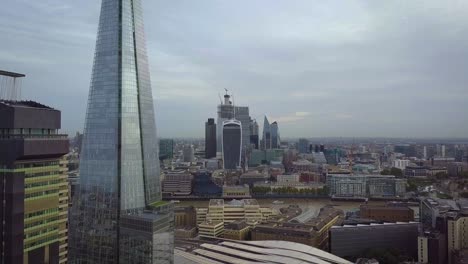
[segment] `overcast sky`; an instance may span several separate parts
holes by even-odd
[[[265,113],[271,121],[277,120],[283,137],[349,136],[354,137],[378,136],[391,137],[468,137],[468,1],[412,0],[389,1],[239,0],[232,1],[212,0],[144,0],[145,24],[158,131],[161,137],[196,137],[204,135],[204,123],[208,117],[216,117],[216,106],[219,102],[218,94],[226,88],[234,92],[235,104],[250,106],[251,116],[262,122]],[[68,134],[83,129],[100,7],[99,0],[5,0],[0,9],[0,69],[22,72],[28,75],[23,84],[23,98],[36,100],[62,110],[63,128]]]

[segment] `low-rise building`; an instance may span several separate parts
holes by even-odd
[[[248,185],[241,185],[237,186],[223,186],[223,198],[249,198],[251,197],[250,193],[250,189]]]
[[[199,236],[204,237],[222,237],[224,230],[224,223],[221,221],[212,221],[208,220],[203,222],[198,225]]]
[[[261,208],[256,199],[233,200],[229,202],[226,202],[222,199],[211,199],[209,205],[208,210],[205,218],[209,221],[221,221],[226,224],[236,221],[244,221],[251,225],[259,223],[268,219],[270,216],[275,214],[274,210],[270,208]]]
[[[407,166],[404,171],[405,178],[406,177],[427,177],[428,173],[428,170],[431,168],[428,166]]]
[[[319,164],[315,164],[315,166],[311,161],[305,160],[299,160],[297,161],[293,161],[292,164],[292,171],[295,172],[310,172],[318,170],[316,169],[318,165]]]
[[[195,227],[186,227],[182,228],[176,228],[175,231],[175,238],[178,238],[187,239],[196,237],[197,233],[197,228]]]
[[[355,225],[335,226],[330,229],[330,252],[335,255],[342,257],[361,257],[364,251],[371,248],[388,249],[392,248],[400,250],[412,258],[417,259],[418,240],[417,240],[421,230],[421,223],[413,222],[405,223],[399,222],[397,223],[374,224],[366,225]]]
[[[356,175],[336,174],[329,174],[327,177],[327,185],[329,189],[329,195],[333,197],[354,198],[372,197],[379,198],[403,196],[406,192],[406,180],[397,178],[391,175],[364,175],[360,174]]]
[[[408,165],[409,167],[410,162],[409,160],[395,159],[392,164],[393,166],[393,167],[397,168],[401,170],[405,170]]]
[[[248,239],[250,235],[250,231],[251,227],[244,221],[235,221],[225,225],[224,230],[223,236],[225,239],[238,240],[246,240]]]
[[[328,232],[333,225],[340,224],[344,217],[343,211],[330,207],[325,207],[320,210],[319,214],[315,218],[315,212],[309,210],[302,212],[302,214],[291,219],[286,222],[273,222],[257,225],[252,230],[252,240],[279,240],[295,242],[304,244],[319,248],[324,250],[328,249]]]
[[[264,173],[261,173],[257,171],[250,171],[245,173],[240,176],[240,184],[244,185],[245,184],[250,185],[248,186],[252,187],[254,183],[259,182],[264,182],[268,180],[269,179],[268,174]]]
[[[277,182],[280,183],[299,183],[300,178],[299,174],[293,174],[289,175],[278,175],[277,178]]]
[[[174,211],[175,219],[175,227],[178,228],[192,227],[196,227],[197,223],[197,213],[194,207],[192,206],[189,206],[185,207],[175,207]]]
[[[398,206],[382,206],[360,205],[360,217],[366,219],[371,219],[379,221],[392,222],[407,222],[414,221],[414,214],[413,210],[408,207]]]
[[[184,172],[186,171],[171,171],[166,173],[162,182],[162,189],[163,195],[177,196],[178,195],[190,195],[192,192],[192,186],[193,176],[189,173]]]

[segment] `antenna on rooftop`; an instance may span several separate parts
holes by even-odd
[[[18,73],[0,70],[0,99],[6,100],[17,101],[21,100],[21,89],[22,79],[26,75]]]

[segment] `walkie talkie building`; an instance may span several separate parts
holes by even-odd
[[[171,219],[166,217],[158,218],[159,212],[148,218],[149,205],[160,205],[161,196],[159,173],[158,143],[156,133],[154,109],[144,32],[141,0],[102,0],[100,19],[86,117],[80,164],[80,186],[75,198],[72,210],[71,233],[71,263],[117,263],[132,257],[130,252],[125,252],[125,259],[122,255],[122,248],[128,251],[131,247],[121,247],[124,239],[126,244],[133,239],[126,234],[123,240],[122,221],[148,224],[158,228],[147,229],[169,233],[163,236],[166,241],[151,241],[151,244],[169,244],[165,249],[170,249],[172,241],[170,237],[171,223],[161,225],[161,219]],[[139,256],[144,263],[150,263],[156,260],[160,263],[172,263],[172,254],[163,253],[165,260],[157,259],[158,249],[147,249],[149,256]],[[146,251],[133,245],[140,253]]]

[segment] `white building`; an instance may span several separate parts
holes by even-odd
[[[395,161],[394,159],[392,166],[401,170],[405,170],[407,166],[409,166],[410,161],[408,160],[396,159]]]

